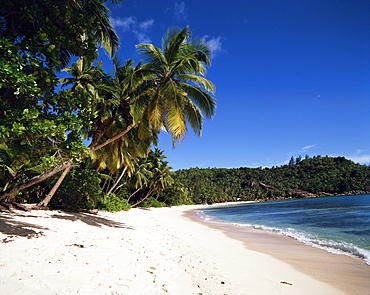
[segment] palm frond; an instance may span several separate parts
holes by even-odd
[[[186,49],[189,53],[190,52],[196,56],[197,60],[198,60],[203,63],[207,66],[211,66],[211,60],[212,52],[210,47],[204,39],[195,38],[191,40],[186,44]]]
[[[150,102],[149,102],[147,110],[148,118],[150,124],[154,131],[155,132],[159,133],[162,127],[163,129],[164,125],[164,121],[165,115],[164,117],[165,112],[163,104],[163,101],[161,101],[161,96],[157,93],[155,93],[151,98]]]
[[[165,47],[163,48],[164,54],[165,59],[167,60],[168,64],[171,64],[176,58],[179,52],[180,48],[190,33],[188,29],[189,28],[188,26],[181,30],[180,32],[178,28],[176,28],[168,30],[168,32],[166,36],[167,41],[164,42]]]
[[[109,17],[109,10],[102,1],[90,1],[84,3],[86,13],[89,13],[99,19],[99,26],[93,33],[91,37],[106,50],[108,54],[112,57],[117,50],[119,46],[119,39],[112,26]]]
[[[145,65],[155,65],[163,67],[167,67],[167,62],[160,48],[157,47],[152,44],[139,44],[141,45],[136,45],[136,48],[138,48],[138,52],[148,63]]]
[[[184,107],[184,112],[186,116],[186,118],[192,128],[194,132],[197,136],[201,136],[202,135],[202,131],[203,119],[201,110],[192,102],[186,99]]]
[[[213,97],[207,92],[198,87],[183,83],[182,88],[186,91],[188,95],[195,103],[205,114],[206,118],[211,118],[214,116],[216,107],[216,101],[214,97]]]
[[[199,76],[192,74],[179,74],[177,77],[178,79],[187,83],[190,81],[198,86],[202,87],[203,88],[207,91],[213,93],[211,94],[215,94],[216,89],[214,84],[212,82],[205,78],[201,76]]]

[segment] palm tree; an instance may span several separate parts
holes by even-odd
[[[154,132],[159,133],[161,128],[165,128],[172,136],[174,144],[185,136],[187,129],[186,122],[188,122],[195,133],[200,136],[202,132],[203,114],[208,118],[212,118],[215,112],[216,102],[212,96],[215,92],[215,85],[205,78],[206,71],[206,67],[211,64],[211,52],[209,47],[206,42],[200,39],[191,39],[189,28],[185,26],[184,30],[176,29],[169,30],[163,40],[161,49],[151,44],[142,44],[137,46],[138,50],[147,62],[142,66],[142,70],[152,77],[151,94],[144,96],[138,96],[133,99],[133,114],[134,120],[138,121],[146,118]]]
[[[147,179],[147,186],[146,190],[147,190],[146,194],[144,197],[133,204],[132,207],[135,207],[151,196],[154,191],[158,193],[173,184],[174,182],[171,171],[172,167],[168,166],[168,162],[163,160],[167,156],[163,155],[163,150],[155,149],[155,151],[150,151],[148,155],[146,160],[150,165],[151,177]]]
[[[147,186],[150,178],[153,177],[152,168],[152,164],[148,162],[148,158],[146,157],[141,157],[134,161],[135,165],[134,168],[130,176],[129,181],[130,187],[136,190],[129,196],[128,201],[141,190]]]
[[[106,0],[64,0],[60,1],[56,1],[55,5],[59,8],[62,15],[64,14],[66,23],[77,23],[79,29],[75,31],[80,33],[79,39],[83,42],[87,40],[92,42],[93,44],[102,46],[110,56],[113,56],[119,46],[119,39],[110,22],[109,15],[109,10],[105,5]],[[66,66],[68,63],[72,52],[61,44],[60,50],[60,54],[62,65]],[[111,0],[111,3],[121,3],[123,0]],[[76,22],[77,18],[82,20],[80,22]]]
[[[117,138],[109,144],[103,144],[116,136],[116,135],[131,129],[132,125],[132,119],[130,113],[130,98],[137,89],[142,83],[142,75],[137,73],[141,65],[133,68],[133,61],[129,60],[124,64],[115,56],[113,60],[114,70],[114,76],[107,76],[100,67],[93,66],[84,58],[82,58],[68,68],[64,69],[71,77],[61,79],[62,86],[68,86],[73,85],[71,89],[75,96],[88,97],[82,101],[91,105],[91,112],[97,115],[89,120],[94,122],[92,126],[86,126],[85,131],[86,137],[92,137],[89,147],[91,156],[101,169],[108,168],[111,173],[116,173],[121,167],[125,166],[132,169],[132,159],[139,155],[146,154],[153,140],[148,137],[151,133],[147,132],[147,137],[142,137],[139,141],[138,134],[139,128],[131,132],[125,138],[121,136]],[[66,176],[73,167],[73,165],[69,165],[61,175],[47,196],[38,204],[42,207],[47,205]]]
[[[138,45],[139,52],[146,58],[147,63],[134,68],[128,64],[124,67],[116,67],[123,72],[115,71],[118,73],[114,89],[111,93],[114,101],[117,107],[113,108],[108,124],[102,130],[99,126],[95,132],[99,134],[89,146],[89,153],[93,153],[118,140],[132,146],[135,141],[121,139],[125,135],[140,139],[147,147],[152,143],[157,141],[157,136],[163,128],[171,133],[174,145],[185,136],[187,129],[187,121],[196,134],[200,136],[202,131],[203,113],[208,118],[213,118],[216,106],[216,102],[214,97],[215,85],[205,78],[206,68],[211,62],[211,55],[210,48],[204,41],[190,38],[190,32],[187,26],[182,30],[177,29],[169,30],[163,40],[161,49],[151,44]],[[0,194],[0,199],[6,197],[13,198],[16,192],[41,181],[65,169],[69,169],[74,164],[69,160],[48,171],[31,179],[26,182]],[[137,131],[137,137],[133,133]],[[107,130],[111,131],[108,136]],[[113,126],[113,122],[118,123]]]
[[[84,103],[84,109],[90,110],[83,112],[91,117],[84,121],[94,122],[94,115],[98,111],[100,114],[100,118],[104,118],[107,114],[105,105],[109,103],[101,104],[105,107],[98,107],[104,97],[99,93],[103,90],[106,92],[107,88],[103,83],[105,75],[104,71],[98,66],[94,66],[88,62],[87,58],[83,57],[69,67],[62,70],[73,76],[60,79],[61,87],[72,86],[71,90],[75,98],[79,98],[79,103]],[[47,206],[64,179],[72,169],[73,164],[66,166],[66,167],[50,191],[38,205],[41,206]],[[90,126],[86,126],[82,125],[81,128],[86,132],[88,132]],[[107,118],[104,120],[109,120],[109,113]],[[75,108],[79,108],[78,104]]]

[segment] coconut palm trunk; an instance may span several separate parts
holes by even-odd
[[[118,178],[112,186],[107,193],[108,195],[112,193],[118,184],[121,180],[124,175],[125,171],[126,173],[127,167],[125,167],[122,172]]]
[[[47,207],[47,206],[51,199],[54,195],[57,190],[68,173],[72,170],[73,166],[74,165],[70,165],[64,170],[62,174],[54,185],[50,192],[47,195],[38,205],[39,206]]]
[[[67,174],[70,172],[73,167],[73,165],[69,165],[64,171],[48,194],[38,205],[41,206],[47,207],[50,201],[62,183]],[[101,144],[90,148],[89,152],[91,153],[105,146],[123,136],[133,128],[134,126],[135,125],[131,124],[123,131],[119,133],[115,136],[102,143]]]
[[[73,168],[73,164],[71,160],[69,160],[39,175],[34,177],[27,181],[19,185],[17,185],[7,190],[0,193],[0,201],[5,199],[10,202],[14,201],[16,197],[16,193],[22,190],[40,182],[66,169],[71,166]],[[96,146],[89,149],[90,154],[91,153],[107,145],[128,133],[134,126],[134,124],[129,124],[127,128],[113,137],[102,143]],[[48,202],[41,201],[45,207],[48,205]],[[48,201],[52,198],[53,194],[52,194]],[[60,185],[62,181],[58,184]],[[54,192],[56,191],[57,187]]]
[[[149,189],[149,190],[145,197],[140,200],[131,206],[131,207],[135,207],[137,206],[144,201],[153,193],[154,189],[155,188],[153,188]]]
[[[22,190],[40,182],[44,180],[73,165],[71,161],[69,160],[39,175],[34,177],[23,183],[19,185],[17,185],[7,190],[0,193],[0,200],[4,200],[5,199],[10,202],[14,201],[16,197],[16,193]]]

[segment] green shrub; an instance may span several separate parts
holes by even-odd
[[[119,197],[117,196],[113,193],[106,195],[98,199],[97,209],[112,212],[127,211],[130,209],[130,205],[129,205],[127,200]]]
[[[93,170],[77,167],[71,171],[64,180],[54,196],[51,200],[49,205],[50,209],[62,209],[62,210],[75,212],[83,210],[96,209],[97,201],[101,196],[102,192],[100,184],[101,180],[98,173]],[[58,180],[58,177],[54,178]]]
[[[153,207],[155,208],[166,207],[166,203],[162,202],[160,202],[156,199],[153,197],[149,197],[141,203],[140,202],[140,207],[147,208]]]

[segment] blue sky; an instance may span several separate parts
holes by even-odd
[[[170,135],[161,133],[159,147],[167,155],[169,163],[175,170],[193,167],[267,167],[285,165],[291,157],[320,155],[344,156],[362,164],[370,164],[370,1],[360,0],[315,1],[285,0],[232,0],[228,1],[194,0],[175,1],[161,0],[125,0],[120,4],[109,5],[112,22],[121,40],[121,47],[118,54],[122,60],[133,58],[137,63],[141,58],[135,54],[135,45],[141,43],[152,43],[160,47],[162,37],[169,27],[190,25],[193,36],[205,38],[213,49],[213,65],[209,68],[207,76],[217,87],[216,97],[218,104],[215,117],[211,120],[205,120],[202,137],[195,136],[190,128],[185,138],[176,148],[172,148]]]

